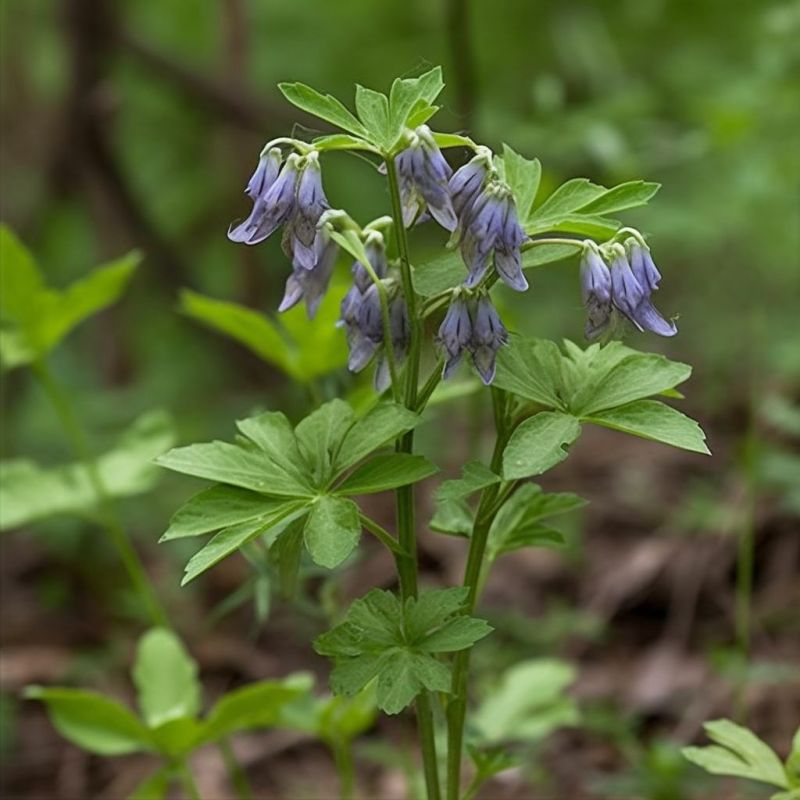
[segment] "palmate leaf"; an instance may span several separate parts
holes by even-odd
[[[667,405],[647,398],[653,395],[682,396],[673,389],[689,377],[691,370],[687,365],[657,355],[640,353],[615,342],[603,347],[592,345],[584,350],[570,342],[564,342],[565,354],[552,342],[511,336],[508,346],[500,350],[495,385],[534,403],[555,410],[542,412],[524,421],[512,435],[506,449],[503,475],[507,478],[538,474],[563,460],[565,447],[577,438],[581,423],[593,423],[696,452],[708,453],[704,435],[697,423]]]
[[[368,132],[364,125],[338,100],[330,94],[324,95],[299,81],[294,83],[281,83],[277,86],[287,100],[300,109],[329,122],[361,138],[368,138]]]
[[[420,455],[403,453],[392,453],[377,456],[357,467],[335,490],[337,494],[346,495],[366,494],[380,492],[421,481],[437,473],[439,469],[426,458]]]
[[[84,320],[115,302],[120,297],[142,257],[134,252],[101,266],[63,290],[47,287],[32,256],[8,227],[0,225],[0,317],[4,326],[0,340],[0,356],[4,368],[9,369],[34,362],[47,354],[73,329]]]
[[[361,526],[358,507],[353,501],[346,498],[330,496],[322,496],[312,506],[306,521],[304,532],[305,545],[315,563],[326,568],[334,568],[347,558],[357,545],[361,535]]]
[[[479,461],[469,461],[462,469],[462,478],[449,480],[442,483],[436,494],[437,502],[445,503],[467,497],[472,494],[499,482],[502,478]]]
[[[315,640],[314,647],[320,654],[332,657],[336,663],[330,679],[334,693],[352,696],[376,678],[376,703],[388,714],[400,713],[423,690],[447,692],[450,688],[450,667],[435,658],[434,654],[467,649],[492,630],[484,621],[459,614],[466,598],[466,590],[461,588],[424,592],[418,600],[410,599],[404,605],[394,594],[376,589],[354,602],[341,623]]]
[[[578,722],[578,712],[574,701],[564,691],[576,679],[575,669],[568,663],[553,659],[538,659],[519,663],[504,673],[497,684],[478,707],[473,718],[475,743],[484,746],[516,741],[530,743],[541,739],[559,727],[574,725]]]
[[[682,753],[689,760],[711,773],[747,778],[776,786],[783,789],[789,789],[790,785],[782,763],[774,751],[751,731],[726,719],[721,719],[705,723],[704,727],[709,737],[715,744],[704,747],[691,747],[683,748]]]
[[[97,492],[84,465],[76,463],[53,468],[44,468],[27,459],[0,462],[0,530],[7,530],[63,514],[93,514],[98,504]],[[139,417],[121,437],[117,446],[97,459],[97,468],[105,490],[112,497],[125,497],[140,494],[152,489],[159,477],[158,471],[151,462],[153,458],[174,443],[174,426],[172,418],[164,411],[151,411]]]
[[[489,558],[494,559],[503,554],[527,547],[559,547],[564,545],[564,537],[559,531],[542,524],[542,521],[571,512],[586,505],[586,501],[572,493],[545,493],[537,484],[529,483],[523,485],[509,497],[497,513],[491,525],[488,542]]]

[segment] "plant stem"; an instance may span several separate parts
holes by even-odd
[[[179,764],[179,770],[181,778],[181,783],[184,789],[186,796],[191,800],[202,800],[202,799],[188,763],[184,761]]]
[[[340,782],[340,788],[339,797],[343,800],[350,800],[354,797],[355,775],[352,747],[352,743],[349,739],[337,738],[331,738],[329,744],[334,756],[335,765]]]
[[[169,626],[166,615],[150,584],[144,568],[117,515],[111,498],[104,484],[95,459],[91,453],[86,435],[75,413],[68,397],[53,375],[47,363],[43,359],[33,364],[33,370],[54,408],[64,431],[77,457],[83,464],[97,499],[100,512],[100,520],[117,552],[135,589],[141,598],[153,625]]]
[[[448,745],[447,756],[447,800],[459,800],[464,729],[468,699],[467,695],[470,649],[457,652],[454,658],[451,697],[447,707]],[[470,613],[474,610],[482,583],[482,571],[489,532],[497,509],[496,499],[502,484],[495,484],[482,491],[472,531],[463,585],[468,591],[465,613]],[[505,412],[505,397],[501,390],[492,388],[492,399],[495,425],[497,434],[491,466],[494,471],[499,471],[506,437]]]
[[[254,794],[244,771],[236,757],[228,739],[224,737],[218,744],[229,778],[235,790],[239,800],[254,800]]]
[[[400,257],[401,279],[410,325],[410,343],[405,379],[404,405],[410,410],[418,411],[417,401],[422,335],[422,325],[417,313],[417,300],[412,277],[407,234],[403,220],[402,204],[396,167],[393,157],[385,157],[397,248]],[[414,490],[413,484],[396,490],[397,526],[399,544],[404,553],[397,558],[401,598],[405,600],[418,594],[418,575]],[[416,709],[426,788],[428,800],[440,800],[440,790],[434,728],[430,697],[428,693],[423,692],[417,698]],[[413,453],[413,431],[409,431],[397,441],[396,452]]]
[[[404,555],[396,539],[384,528],[365,514],[359,513],[361,524],[377,538],[381,542],[396,556]]]

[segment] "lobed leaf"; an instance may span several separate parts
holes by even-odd
[[[464,498],[478,491],[500,482],[501,477],[487,467],[482,462],[474,460],[467,463],[462,467],[462,478],[444,481],[435,494],[437,502],[444,503]]]
[[[421,481],[437,473],[439,468],[422,455],[403,453],[393,453],[374,457],[355,469],[336,489],[337,494],[347,495],[366,494],[380,492]]]
[[[310,87],[300,82],[290,83],[278,83],[279,89],[287,100],[300,109],[329,122],[361,138],[367,138],[367,131],[363,124],[337,99],[329,94],[324,95]]]
[[[362,531],[358,507],[353,501],[345,498],[332,496],[322,496],[312,505],[304,529],[304,541],[313,561],[318,565],[331,569],[337,566],[346,559],[357,545]]]
[[[568,447],[580,436],[580,423],[575,417],[559,412],[541,412],[522,422],[513,432],[503,452],[503,479],[508,480],[529,477],[543,473],[565,459],[568,453]]]

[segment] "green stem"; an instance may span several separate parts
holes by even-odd
[[[254,794],[246,775],[235,755],[228,739],[224,737],[218,744],[229,778],[235,790],[239,800],[254,800]]]
[[[404,554],[395,538],[383,527],[363,513],[359,513],[361,524],[369,531],[391,551],[396,556]]]
[[[100,510],[100,520],[109,538],[116,549],[134,587],[146,608],[152,623],[156,625],[168,626],[167,617],[150,584],[144,568],[117,515],[111,498],[99,472],[96,461],[90,450],[87,437],[79,422],[68,397],[56,380],[46,362],[41,360],[33,364],[33,370],[54,408],[64,431],[77,457],[83,464],[97,499]]]
[[[468,676],[471,650],[467,649],[456,653],[453,663],[453,674],[450,700],[447,707],[448,748],[447,753],[447,800],[459,800],[461,784],[461,768],[467,701]],[[465,613],[470,613],[474,610],[481,586],[485,552],[491,526],[498,507],[496,501],[501,484],[495,484],[482,491],[473,526],[463,584],[468,590]],[[497,437],[491,464],[492,470],[499,471],[506,437],[505,412],[505,399],[502,391],[492,388],[492,400]]]
[[[355,773],[352,749],[352,744],[349,739],[337,738],[331,738],[328,742],[333,754],[337,773],[339,777],[340,785],[339,797],[343,800],[352,800],[354,796],[355,780]]]
[[[396,166],[392,156],[385,159],[397,248],[400,257],[401,279],[410,325],[410,343],[405,379],[404,405],[414,411],[418,410],[418,389],[422,334],[421,321],[417,313],[417,299],[413,283],[407,234],[403,220],[401,199]],[[414,492],[413,484],[396,490],[397,523],[398,540],[403,553],[397,559],[401,596],[403,600],[418,595],[418,572]],[[440,800],[440,791],[433,718],[430,697],[427,693],[421,693],[416,702],[416,709],[426,788],[428,800]],[[409,431],[397,441],[396,452],[413,453],[413,431]]]
[[[179,766],[181,781],[185,793],[189,800],[202,800],[202,799],[188,763],[184,760]]]

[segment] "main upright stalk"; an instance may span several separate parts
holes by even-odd
[[[411,271],[406,231],[403,220],[401,200],[396,166],[392,157],[386,157],[386,163],[396,241],[401,263],[401,277],[404,296],[407,307],[410,327],[410,345],[404,380],[404,405],[411,410],[417,411],[417,400],[421,344],[421,322],[418,316],[416,298]],[[416,596],[418,589],[418,571],[414,491],[413,484],[396,489],[396,498],[398,541],[404,553],[397,560],[402,600]],[[441,800],[433,720],[430,696],[426,691],[417,697],[416,706],[424,773],[428,800]],[[396,452],[409,453],[413,451],[413,431],[409,431],[397,441]],[[386,347],[392,347],[392,342],[387,340]]]

